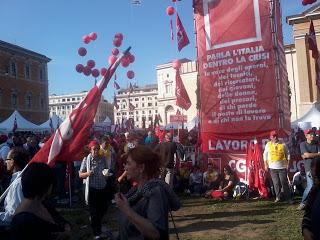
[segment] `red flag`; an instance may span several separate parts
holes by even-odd
[[[312,52],[312,57],[316,59],[320,56],[319,55],[317,44],[315,31],[313,23],[313,21],[311,20],[309,29],[308,42],[309,46],[309,50],[313,51]]]
[[[31,160],[31,162],[44,162],[52,166],[54,166],[56,160],[67,161],[73,161],[75,155],[82,151],[83,146],[86,145],[89,138],[90,132],[100,99],[103,91],[106,87],[120,62],[123,57],[123,55],[118,58],[116,62],[110,66],[103,78],[89,91],[85,97],[79,104],[61,124],[59,127],[46,143]]]
[[[117,90],[121,89],[120,88],[119,84],[115,81],[114,82],[114,88]]]
[[[315,60],[316,80],[316,84],[320,90],[320,64],[319,53],[317,45],[316,36],[314,28],[313,22],[311,19],[310,25],[308,37],[308,42],[309,50],[313,51],[312,52],[312,56]]]
[[[176,97],[176,105],[186,110],[188,110],[189,109],[191,105],[191,101],[190,100],[187,92],[183,83],[180,75],[178,69],[176,72],[176,87],[175,91]]]
[[[17,129],[18,128],[16,116],[15,115],[15,119],[14,120],[12,132],[15,132]]]
[[[117,109],[119,109],[119,105],[117,103],[117,99],[115,95],[114,96],[114,107]]]
[[[178,12],[176,15],[176,24],[177,38],[178,50],[181,51],[181,49],[189,44],[189,40],[185,30],[179,17]]]

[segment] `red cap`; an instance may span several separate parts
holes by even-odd
[[[278,136],[278,132],[276,130],[272,130],[270,133],[270,136]]]
[[[89,143],[88,147],[89,145],[89,148],[91,148],[95,146],[96,146],[100,147],[99,143],[97,141],[93,140]]]
[[[305,135],[314,133],[315,132],[311,129],[307,129],[303,131],[305,132],[304,133]]]

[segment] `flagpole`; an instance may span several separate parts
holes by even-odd
[[[200,85],[199,66],[199,62],[198,60],[199,56],[197,44],[197,23],[195,17],[195,8],[193,8],[193,12],[194,28],[195,43],[196,57],[196,61],[197,79],[197,102],[196,106],[198,114],[199,119],[198,126],[198,142],[202,139],[199,139],[201,135],[202,118],[201,113],[201,100],[200,102],[201,96]],[[198,156],[200,152],[200,146],[198,146],[196,151]]]

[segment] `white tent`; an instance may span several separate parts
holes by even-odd
[[[54,132],[57,128],[63,121],[58,115],[54,114],[53,114],[51,118],[45,122],[41,124],[40,124],[38,128],[41,130],[44,130],[51,131],[51,127]]]
[[[317,108],[315,104],[313,104],[313,105],[309,111],[303,116],[295,121],[291,123],[291,125],[293,128],[297,128],[298,127],[304,130],[305,129],[312,127],[320,127],[320,112]]]
[[[0,123],[0,129],[5,129],[5,131],[10,132],[12,131],[14,127],[15,121],[16,119],[17,127],[16,131],[35,131],[39,130],[39,126],[27,120],[16,110],[9,116],[9,118]]]
[[[95,129],[93,130],[100,131],[104,131],[109,132],[113,129],[111,129],[112,122],[108,116],[107,115],[104,121],[99,123],[95,123],[93,127]]]

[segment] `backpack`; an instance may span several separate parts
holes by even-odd
[[[243,199],[247,198],[248,194],[248,188],[246,184],[241,182],[239,182],[234,188],[233,193],[233,197],[236,199]]]

